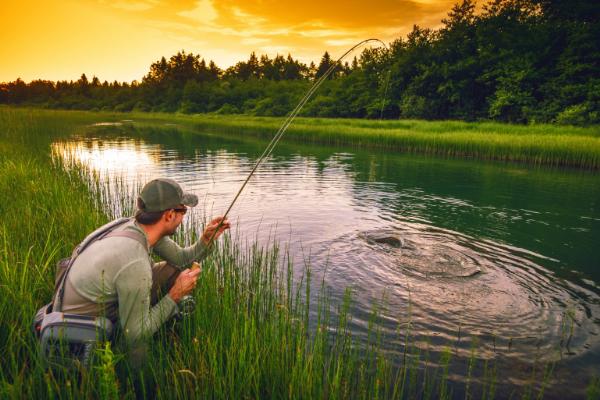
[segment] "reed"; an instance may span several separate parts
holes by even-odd
[[[565,166],[593,169],[600,169],[600,128],[596,127],[589,128],[561,127],[550,125],[523,126],[494,123],[470,123],[455,121],[377,121],[326,119],[298,118],[290,128],[284,140],[358,147],[368,147],[412,153],[418,153],[449,157],[461,157],[479,159],[529,163],[538,165]],[[206,116],[202,115],[182,119],[186,122],[193,121],[192,126],[198,130],[268,138],[272,135],[279,120],[274,118]]]
[[[600,168],[600,126],[587,127],[561,126],[547,124],[519,125],[489,122],[437,121],[401,120],[391,121],[352,119],[310,118],[297,117],[286,133],[284,141],[383,149],[411,153],[429,154],[446,157],[457,157],[527,163],[537,165],[564,166],[596,170]],[[133,126],[159,127],[189,134],[198,134],[212,133],[261,138],[271,140],[282,125],[284,118],[207,114],[190,115],[155,113],[121,113],[36,110],[37,115],[53,115],[61,119],[75,121],[96,116],[96,121],[134,120]]]
[[[133,370],[118,349],[105,347],[99,352],[97,365],[82,374],[53,374],[39,362],[35,340],[29,328],[35,310],[50,299],[53,282],[55,262],[70,253],[72,247],[97,226],[118,214],[131,212],[132,194],[107,192],[112,187],[75,164],[66,169],[50,156],[50,143],[57,138],[77,133],[81,126],[98,121],[99,114],[0,109],[0,231],[0,351],[3,355],[3,367],[0,371],[0,398],[165,398],[347,398],[371,399],[384,398],[451,398],[456,387],[449,384],[448,369],[452,361],[451,350],[433,356],[412,342],[409,323],[399,326],[396,339],[401,343],[401,360],[393,360],[382,351],[383,334],[379,323],[380,305],[374,305],[366,339],[355,339],[350,330],[352,295],[348,289],[342,304],[332,304],[323,281],[315,282],[309,264],[296,271],[286,254],[275,243],[243,246],[244,239],[226,235],[206,262],[195,294],[198,306],[189,319],[163,327],[150,344],[149,360],[143,370]],[[494,364],[486,361],[481,376],[474,350],[469,367],[469,383],[465,394],[493,398],[496,386]],[[189,217],[177,238],[183,243],[193,241],[203,226]]]

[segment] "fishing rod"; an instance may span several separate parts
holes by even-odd
[[[220,221],[205,245],[209,246],[226,219],[231,210],[242,192],[255,172],[263,161],[269,156],[287,129],[291,124],[302,108],[316,91],[347,55],[351,53],[357,48],[369,42],[377,42],[387,48],[387,45],[379,39],[371,38],[362,41],[353,46],[334,62],[321,77],[319,77],[291,112],[268,144],[263,152],[242,184]],[[191,314],[195,308],[195,300],[192,295],[187,295],[179,302],[180,313],[185,316]],[[387,93],[387,86],[389,83],[390,71],[388,71],[386,83],[385,93]],[[194,262],[191,269],[199,269],[200,265]],[[385,99],[385,94],[381,110],[381,116],[382,118]]]
[[[242,192],[255,172],[264,160],[269,157],[275,147],[287,129],[294,120],[300,111],[314,93],[331,74],[344,58],[351,53],[357,48],[369,42],[377,42],[381,44],[387,49],[387,45],[379,39],[372,38],[361,41],[349,49],[332,64],[322,76],[318,78],[312,86],[302,98],[283,123],[260,156],[238,191],[224,214],[220,222],[207,242],[207,246],[211,243],[217,233]],[[387,80],[389,81],[389,70]],[[383,104],[381,112],[383,115]]]

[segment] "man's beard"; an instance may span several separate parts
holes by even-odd
[[[173,236],[176,232],[179,226],[179,225],[171,229],[166,231],[166,236]]]

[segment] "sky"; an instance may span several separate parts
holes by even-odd
[[[77,80],[83,72],[90,78],[95,75],[102,81],[140,81],[148,71],[151,63],[163,56],[167,58],[181,50],[197,54],[223,68],[247,59],[252,51],[270,56],[290,54],[303,62],[318,61],[326,50],[334,57],[342,54],[355,43],[368,38],[378,38],[388,43],[410,32],[414,24],[424,27],[437,28],[456,0],[373,0],[367,1],[345,0],[306,0],[294,2],[271,0],[0,0],[0,82],[8,82],[20,78],[27,82],[34,79],[63,80]]]

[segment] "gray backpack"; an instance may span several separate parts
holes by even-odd
[[[90,245],[96,241],[109,237],[126,237],[141,242],[146,240],[139,235],[130,231],[113,231],[118,227],[129,221],[129,218],[120,218],[102,226],[86,237],[74,250],[71,257],[58,261],[55,285],[55,292],[52,302],[39,309],[34,318],[32,326],[34,332],[40,341],[40,350],[42,358],[46,360],[51,367],[88,367],[95,351],[100,343],[111,340],[114,332],[114,323],[104,316],[88,316],[64,313],[62,311],[62,304],[64,296],[64,286],[69,272],[76,258]]]

